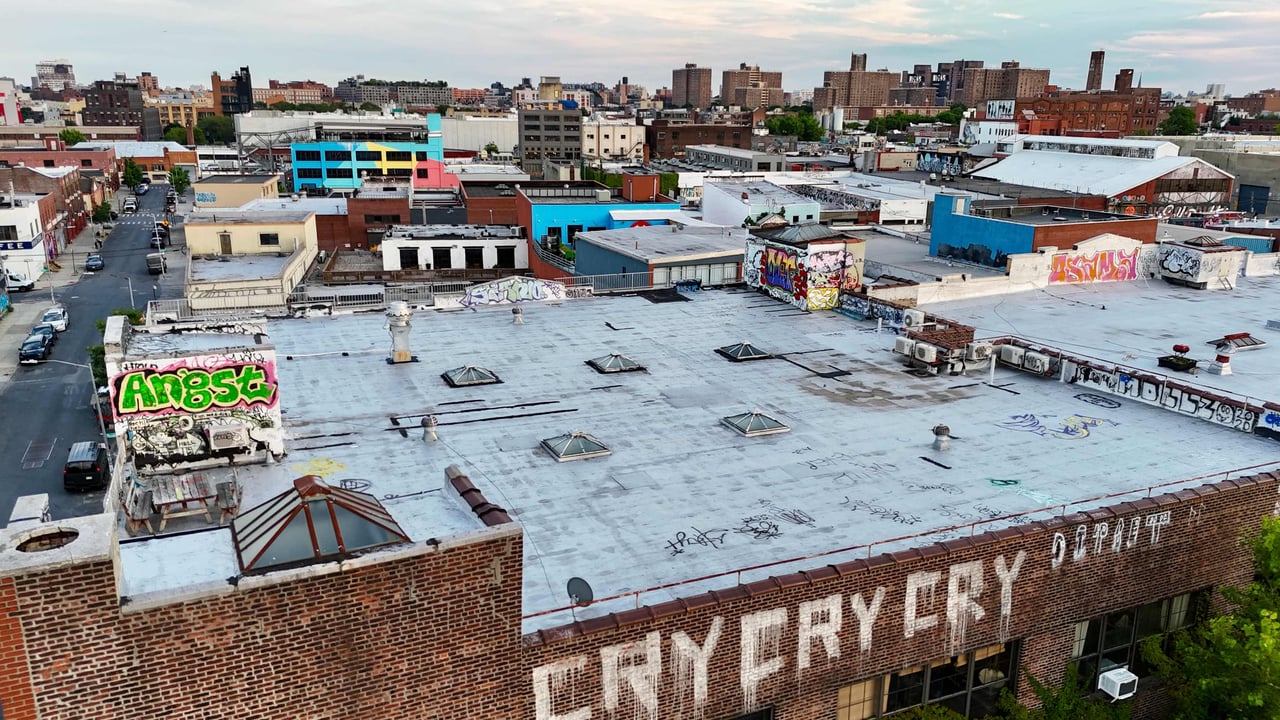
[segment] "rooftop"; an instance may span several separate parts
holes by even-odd
[[[677,226],[630,227],[612,230],[579,232],[577,238],[599,247],[645,262],[661,263],[727,256],[741,257],[745,250],[747,230],[737,227],[708,226],[689,226],[672,232]]]
[[[712,186],[723,192],[734,196],[745,195],[753,203],[763,203],[772,200],[783,206],[790,204],[817,204],[818,201],[805,197],[795,192],[768,181],[735,181],[725,182],[717,181],[711,182],[709,178],[703,187]]]
[[[278,181],[280,177],[278,174],[219,174],[206,177],[196,181],[194,185],[246,184],[259,185],[274,181]]]
[[[162,159],[166,150],[171,153],[176,152],[191,152],[188,148],[175,142],[169,141],[91,141],[77,144],[74,148],[89,150],[113,149],[120,158],[154,157]]]
[[[255,199],[239,207],[239,210],[249,212],[288,211],[313,212],[318,215],[347,215],[347,199],[343,197],[328,197],[322,198],[302,196],[295,197],[267,198]]]
[[[431,225],[393,225],[388,228],[385,236],[386,240],[401,239],[469,238],[487,237],[502,238],[519,237],[521,230],[518,226],[486,225],[433,224]]]
[[[771,153],[749,149],[737,148],[710,144],[686,146],[686,152],[693,150],[704,152],[730,156],[747,159],[752,159],[761,155],[778,155],[775,153]]]
[[[655,303],[637,295],[524,304],[524,324],[513,324],[509,306],[477,307],[475,312],[418,312],[408,344],[419,362],[388,365],[390,342],[381,314],[271,321],[289,456],[282,462],[211,471],[238,475],[247,510],[289,489],[299,475],[322,474],[326,483],[375,495],[414,543],[482,528],[475,515],[445,491],[445,468],[456,464],[491,501],[507,509],[525,532],[524,630],[568,623],[566,581],[582,576],[595,588],[596,604],[576,610],[579,619],[635,607],[630,593],[670,583],[682,584],[641,594],[646,604],[967,534],[966,523],[1026,513],[992,528],[1145,496],[1149,486],[1275,461],[1278,449],[1271,440],[1125,399],[1094,405],[1074,386],[1009,370],[953,378],[908,374],[892,349],[896,335],[836,313],[802,313],[756,293],[728,290],[690,294],[687,302]],[[993,335],[1015,333],[1149,367],[1170,342],[1186,340],[1204,357],[1207,340],[1244,328],[1280,341],[1266,326],[1280,279],[1245,279],[1235,291],[1209,292],[1145,283],[1067,287],[933,308]],[[219,588],[238,570],[226,527],[121,544],[123,595],[176,590],[203,582]],[[1237,375],[1194,379],[1243,392],[1277,394],[1269,348],[1236,354]],[[581,432],[610,450],[608,455],[560,463],[546,448]],[[498,384],[449,388],[440,373],[479,364],[502,378]],[[748,437],[722,420],[759,412],[791,430]],[[603,377],[583,361],[622,353],[646,369]],[[774,357],[732,363],[715,351],[745,341]],[[1030,416],[1047,424],[1088,421],[1087,433],[1024,432]],[[956,433],[948,452],[932,450],[932,428],[944,422]],[[425,443],[419,423],[429,413],[438,417],[438,441]],[[1149,461],[1176,456],[1176,465]],[[735,569],[780,563],[736,574]]]
[[[987,177],[980,168],[973,175],[966,177],[952,177],[943,182],[930,178],[931,174],[920,171],[901,171],[893,173],[896,179],[916,182],[925,181],[931,190],[930,198],[939,191],[959,190],[987,196],[976,199],[1033,197],[1042,199],[1063,198],[1066,205],[1071,198],[1084,197],[1092,193],[1071,188],[1041,187],[1015,182],[1007,182]]]
[[[1014,184],[1100,195],[1109,197],[1124,193],[1162,176],[1189,165],[1208,166],[1203,161],[1193,157],[1165,156],[1148,159],[1076,153],[1048,152],[1027,150],[1014,153],[996,163],[975,171],[974,175]]]
[[[262,280],[279,278],[292,257],[286,254],[282,256],[273,253],[268,254],[236,255],[232,256],[222,255],[216,259],[208,260],[195,256],[191,257],[189,262],[188,281],[196,283]]]
[[[1094,210],[1083,210],[1075,208],[1046,205],[1002,205],[988,208],[978,208],[973,214],[1018,224],[1039,226],[1097,222],[1115,222],[1119,221],[1134,222],[1151,221],[1150,217],[1137,215],[1133,216]]]
[[[303,223],[315,213],[308,210],[256,211],[258,210],[210,208],[196,210],[188,215],[185,221],[187,225],[267,224]]]

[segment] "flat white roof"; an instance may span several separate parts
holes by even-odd
[[[769,153],[726,146],[704,144],[700,145],[687,146],[685,151],[692,150],[696,150],[704,152],[737,157],[742,158],[751,159],[759,155],[768,155]],[[778,156],[779,159],[785,159],[785,156]]]
[[[702,220],[681,210],[660,209],[646,210],[613,210],[609,212],[611,219],[618,221],[655,220],[666,220],[680,225],[712,227],[720,227]]]
[[[260,255],[244,255],[222,256],[214,260],[207,260],[197,256],[192,256],[189,261],[188,282],[195,283],[279,279],[291,256],[287,255],[281,257],[274,254],[262,254]]]
[[[580,232],[576,237],[598,247],[651,263],[665,263],[713,258],[740,259],[744,255],[748,231],[740,227],[724,227],[704,224],[699,226],[673,230],[678,226],[629,227],[612,230]]]
[[[134,157],[163,157],[166,149],[170,152],[189,152],[188,148],[175,142],[169,141],[99,141],[95,140],[77,144],[76,148],[94,150],[113,149],[119,158]]]
[[[255,199],[239,207],[238,210],[248,212],[297,211],[312,212],[318,215],[347,215],[347,197],[329,197],[319,198],[300,196],[295,199],[288,197]],[[210,210],[197,210],[201,212],[213,212]]]
[[[987,178],[1013,184],[1111,197],[1123,193],[1185,166],[1193,164],[1209,165],[1196,157],[1168,156],[1151,159],[1128,158],[1103,155],[1023,150],[972,173],[976,177]]]
[[[743,193],[747,194],[749,200],[753,203],[769,199],[773,199],[782,205],[791,204],[820,204],[817,200],[806,197],[779,185],[766,181],[750,181],[744,182],[738,181],[722,182],[709,177],[704,180],[704,187],[713,186],[718,190],[736,197]]]
[[[892,350],[895,335],[837,313],[804,313],[753,291],[720,290],[683,294],[686,301],[654,303],[639,295],[524,304],[524,324],[515,325],[508,306],[478,307],[475,312],[417,312],[408,344],[419,362],[388,366],[390,342],[381,313],[272,321],[288,456],[276,464],[235,467],[248,509],[291,487],[294,477],[316,472],[335,484],[343,480],[377,496],[416,543],[482,527],[444,486],[444,468],[456,464],[490,500],[506,509],[525,532],[524,631],[569,623],[565,585],[575,575],[591,583],[598,603],[576,611],[579,619],[635,607],[631,593],[673,582],[676,586],[641,593],[640,602],[651,603],[779,574],[969,534],[964,524],[1025,512],[982,529],[1143,497],[1148,486],[1276,461],[1275,442],[1125,399],[1108,408],[1082,401],[1077,387],[1008,370],[954,377],[910,375]],[[1202,355],[1204,340],[1243,329],[1276,335],[1261,328],[1280,284],[1244,281],[1236,292],[1194,291],[1153,283],[1070,288],[930,308],[976,322],[987,335],[1016,332],[1079,351],[1145,361],[1170,343],[1186,339]],[[122,544],[124,594],[180,589],[235,569],[220,529],[193,536],[148,539]],[[1235,377],[1194,379],[1278,394],[1271,349],[1237,353]],[[568,431],[587,431],[613,450],[610,456],[560,464],[539,443]],[[720,419],[757,409],[790,426],[790,432],[749,439],[723,426]],[[1028,413],[1048,421],[1084,415],[1091,423],[1088,433],[1067,440],[1019,430]],[[486,367],[503,383],[450,389],[439,373],[468,364]],[[605,376],[583,363],[610,353],[626,354],[646,370]],[[715,353],[715,348],[744,341],[776,357],[734,364]],[[933,451],[931,427],[948,424],[956,436],[947,452]],[[439,417],[438,442],[424,442],[419,422],[428,413]],[[737,575],[736,568],[780,563]]]

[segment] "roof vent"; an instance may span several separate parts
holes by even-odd
[[[583,432],[571,432],[558,436],[542,440],[541,445],[556,458],[557,462],[565,462],[606,456],[611,455],[611,450],[595,437]]]
[[[933,449],[939,451],[944,451],[949,450],[950,436],[950,428],[942,423],[933,427],[932,431],[934,435]]]
[[[645,370],[645,368],[629,357],[620,353],[613,353],[586,361],[584,362],[600,373],[605,374]]]
[[[392,350],[387,362],[393,364],[412,362],[416,360],[409,349],[408,338],[411,328],[412,309],[404,301],[394,301],[388,304],[386,312],[387,328],[391,335],[392,341]]]
[[[791,428],[773,417],[758,411],[723,417],[721,423],[748,437],[761,436],[788,432]]]
[[[744,341],[739,343],[716,348],[716,352],[731,361],[736,362],[764,359],[772,357],[770,353],[754,346],[749,341]]]
[[[360,550],[409,541],[407,535],[373,495],[327,485],[320,476],[310,475],[295,479],[293,488],[239,515],[231,521],[231,533],[242,571],[260,570],[346,555]]]
[[[500,383],[501,381],[496,374],[489,370],[478,366],[467,365],[449,370],[440,375],[451,387],[460,387]]]

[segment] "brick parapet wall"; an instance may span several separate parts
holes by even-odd
[[[17,601],[15,584],[12,578],[0,578],[0,701],[4,716],[10,720],[36,720],[37,714],[33,690],[30,679],[27,649],[22,630],[21,617]]]

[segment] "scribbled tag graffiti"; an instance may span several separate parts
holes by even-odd
[[[1073,415],[1058,421],[1051,420],[1051,416],[1038,416],[1033,414],[1012,415],[1008,420],[997,423],[1000,427],[1010,430],[1030,433],[1043,437],[1052,437],[1060,439],[1081,439],[1089,436],[1091,429],[1104,426],[1114,426],[1118,424],[1107,419],[1077,415]]]

